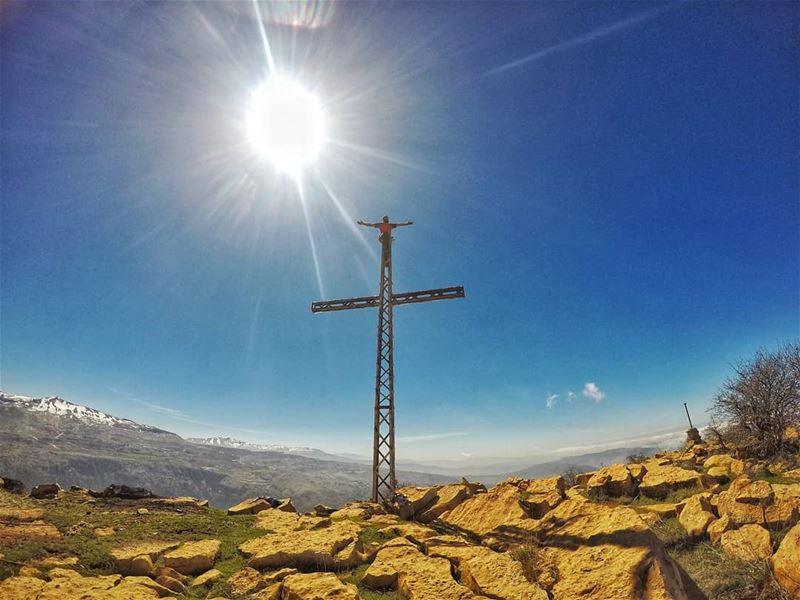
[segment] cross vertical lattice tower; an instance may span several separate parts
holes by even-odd
[[[373,457],[372,490],[374,502],[390,500],[397,483],[395,468],[394,385],[392,277],[392,266],[391,253],[392,237],[389,233],[382,235],[380,290],[379,297],[376,372],[374,408]]]
[[[393,307],[398,305],[464,297],[464,288],[460,286],[394,294],[392,284],[392,239],[391,229],[381,234],[380,239],[382,245],[380,287],[378,296],[357,297],[337,300],[313,302],[311,309],[315,313],[374,307],[378,309],[378,327],[374,411],[372,493],[373,502],[387,503],[392,500],[397,483],[395,467],[394,355],[393,334]],[[398,225],[388,223],[388,218],[383,218],[386,224],[393,227]],[[380,225],[359,223],[374,227]]]

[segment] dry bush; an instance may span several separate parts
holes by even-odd
[[[800,343],[792,343],[772,352],[761,350],[750,360],[738,363],[734,368],[734,374],[725,381],[714,399],[710,410],[716,423],[725,423],[724,429],[715,427],[723,442],[738,447],[742,453],[760,458],[766,458],[791,449],[783,436],[788,426],[800,426]]]

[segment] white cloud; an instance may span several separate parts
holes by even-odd
[[[575,394],[573,391],[569,390],[566,395],[567,401],[571,403],[574,399],[575,398]]]
[[[554,406],[559,396],[556,394],[548,394],[546,401],[547,408],[550,409]]]
[[[600,389],[594,382],[589,382],[585,384],[582,394],[586,397],[591,399],[597,403],[601,402],[605,398],[605,394]]]
[[[423,435],[400,436],[396,437],[398,441],[409,442],[428,441],[441,439],[455,437],[471,435],[471,432],[462,432],[446,432]]]

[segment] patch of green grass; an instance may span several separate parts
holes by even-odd
[[[357,585],[359,585],[364,575],[369,567],[369,564],[359,565],[357,568],[350,570],[341,572],[337,575],[342,582]]]
[[[676,517],[666,519],[662,519],[656,522],[651,528],[667,549],[679,549],[688,548],[692,546],[691,540],[689,538],[687,532]]]
[[[404,600],[399,591],[389,590],[373,590],[360,584],[370,564],[365,564],[359,566],[354,569],[337,573],[339,578],[343,583],[357,585],[360,597],[364,600]]]
[[[771,484],[793,484],[800,483],[800,479],[788,477],[786,477],[783,475],[774,475],[766,471],[762,471],[753,475],[753,479],[766,481]]]
[[[374,525],[365,527],[359,532],[358,539],[361,541],[365,548],[371,544],[376,542],[382,544],[398,536],[396,534],[384,533],[379,530],[386,526],[384,525]]]
[[[679,549],[671,554],[710,600],[738,600],[742,598],[763,598],[758,592],[766,586],[769,569],[764,562],[747,562],[723,553],[720,549],[705,541],[696,545]]]
[[[404,600],[399,591],[378,591],[372,590],[363,586],[358,586],[359,594],[362,600]]]
[[[538,583],[544,574],[547,580],[553,581],[557,580],[558,573],[554,566],[544,555],[540,547],[535,543],[529,543],[521,546],[511,552],[511,557],[518,562],[519,562],[525,577],[530,583]]]
[[[676,504],[694,495],[704,492],[704,489],[697,487],[686,487],[684,488],[679,488],[668,493],[664,498],[653,498],[642,495],[638,496],[629,503],[634,505],[646,505],[668,503],[672,503]]]

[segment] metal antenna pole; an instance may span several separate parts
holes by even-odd
[[[690,415],[689,414],[687,403],[684,402],[683,405],[684,405],[687,416],[688,422],[689,420],[690,429],[693,429],[693,426]]]

